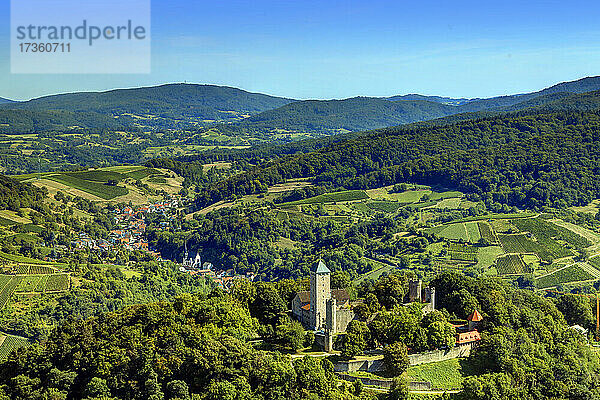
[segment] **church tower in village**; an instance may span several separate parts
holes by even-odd
[[[310,324],[313,329],[317,330],[326,329],[327,325],[327,306],[331,299],[331,287],[330,285],[331,273],[323,261],[320,260],[318,264],[315,267],[311,268],[310,275]]]

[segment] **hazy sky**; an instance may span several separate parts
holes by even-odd
[[[344,1],[280,0],[238,1],[224,0],[202,1],[152,0],[152,73],[148,75],[10,75],[9,46],[9,0],[0,0],[0,97],[23,99],[54,93],[85,90],[98,90],[185,81],[233,86],[252,91],[296,98],[342,98],[360,95],[381,96],[410,93],[433,94],[457,97],[483,97],[532,91],[560,82],[600,74],[600,1],[484,1],[408,1],[350,0]]]

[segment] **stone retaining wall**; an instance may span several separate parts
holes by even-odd
[[[377,379],[366,377],[361,377],[350,375],[343,373],[337,373],[337,376],[341,379],[351,382],[353,382],[357,380],[361,380],[364,385],[373,386],[385,389],[391,389],[392,379]],[[413,382],[408,382],[409,390],[416,391],[428,391],[432,390],[432,386],[430,382],[422,381],[415,381]]]
[[[468,357],[473,347],[473,343],[457,346],[450,349],[442,350],[437,350],[428,352],[411,354],[408,356],[409,360],[409,365],[412,366],[428,363],[437,362],[451,359]],[[379,372],[384,370],[383,360],[383,356],[366,360],[357,360],[341,361],[335,364],[334,370],[337,372],[355,372],[359,371],[374,372]]]

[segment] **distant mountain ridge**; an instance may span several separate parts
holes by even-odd
[[[539,106],[564,98],[568,94],[577,94],[600,90],[600,76],[584,78],[576,81],[560,83],[536,92],[481,99],[455,98],[414,94],[400,95],[385,98],[357,97],[340,100],[297,100],[244,91],[240,89],[224,86],[189,84],[168,84],[159,86],[128,89],[118,89],[102,92],[83,92],[47,96],[23,102],[0,103],[0,117],[4,122],[3,130],[19,131],[21,126],[34,126],[34,131],[45,131],[50,125],[55,131],[72,127],[88,129],[104,128],[181,129],[208,129],[236,136],[236,132],[288,133],[332,134],[361,131],[431,120],[468,113],[516,111],[523,108]],[[28,110],[30,122],[6,110]],[[12,123],[11,118],[16,118],[20,123]]]
[[[454,105],[456,106],[468,103],[474,101],[481,99],[455,98],[436,96],[429,96],[417,94],[408,94],[406,95],[398,95],[385,98],[384,99],[389,101],[422,100],[434,102],[449,105]]]
[[[285,130],[301,132],[315,132],[329,134],[350,131],[362,131],[432,120],[467,113],[516,111],[534,106],[538,106],[576,94],[600,90],[600,77],[591,77],[572,82],[561,83],[537,92],[484,99],[453,99],[445,97],[410,95],[385,98],[360,97],[342,100],[309,100],[293,102],[276,109],[263,112],[227,127],[230,132],[236,127],[244,131],[268,129],[274,127]],[[461,104],[452,106],[452,102]]]
[[[167,84],[161,86],[126,89],[118,89],[102,92],[85,92],[61,94],[42,97],[23,102],[18,102],[0,105],[0,109],[19,109],[33,111],[59,110],[77,113],[96,113],[114,117],[125,117],[130,116],[138,119],[138,123],[156,126],[156,122],[165,122],[165,126],[172,126],[171,122],[185,120],[192,123],[198,123],[214,121],[232,120],[282,106],[294,100],[256,93],[252,93],[236,88],[211,85],[181,84]]]
[[[14,103],[14,101],[12,100],[7,99],[3,98],[0,98],[0,104],[9,103]]]

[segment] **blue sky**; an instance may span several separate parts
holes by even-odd
[[[0,0],[0,96],[21,100],[47,94],[86,90],[100,90],[175,82],[207,83],[239,87],[247,90],[296,98],[342,98],[354,96],[383,96],[412,93],[458,97],[485,97],[537,90],[555,83],[600,74],[600,1],[409,1],[395,0],[346,1],[280,0],[237,1],[225,0],[202,1],[152,0],[152,74],[142,75],[11,75],[9,48],[9,0]]]

